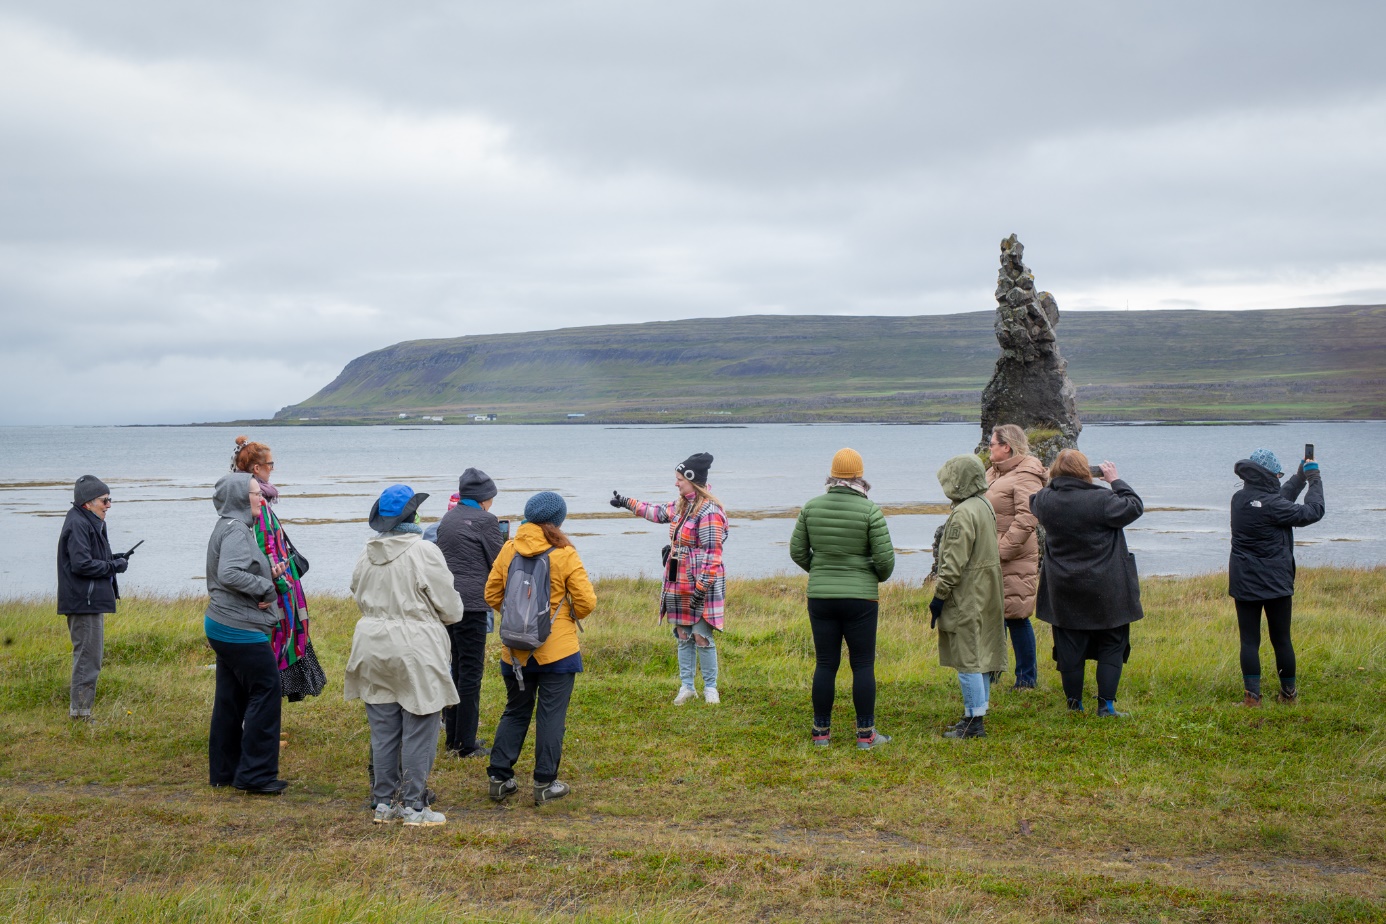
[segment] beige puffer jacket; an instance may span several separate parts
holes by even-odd
[[[440,548],[416,534],[391,532],[370,539],[354,570],[350,587],[361,613],[354,634],[344,682],[344,698],[372,704],[396,703],[414,715],[425,716],[460,702],[450,673],[451,645],[445,626],[463,618],[463,604],[453,585],[453,579]]]
[[[993,463],[986,473],[988,485],[986,496],[995,511],[1004,588],[1006,619],[1023,619],[1032,615],[1035,609],[1038,583],[1039,551],[1035,530],[1038,522],[1030,509],[1029,498],[1046,485],[1047,471],[1039,459],[1028,454]]]

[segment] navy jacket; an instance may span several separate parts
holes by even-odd
[[[1321,478],[1316,473],[1291,475],[1282,486],[1276,476],[1267,469],[1247,459],[1235,463],[1234,470],[1245,486],[1233,496],[1231,503],[1231,551],[1229,563],[1229,594],[1235,599],[1252,601],[1274,599],[1293,595],[1295,572],[1293,527],[1314,524],[1324,516],[1325,508]],[[1303,505],[1294,502],[1307,483],[1308,489]]]
[[[65,615],[114,613],[119,595],[116,575],[125,571],[128,563],[124,557],[117,558],[112,554],[104,520],[83,507],[73,506],[68,511],[59,538],[57,554],[57,613]]]
[[[1143,514],[1143,500],[1120,478],[1112,482],[1111,489],[1073,477],[1060,476],[1030,498],[1031,509],[1046,532],[1036,610],[1037,618],[1060,628],[1076,630],[1101,630],[1117,628],[1143,618],[1136,561],[1128,549],[1123,529]]]

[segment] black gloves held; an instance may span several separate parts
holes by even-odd
[[[691,598],[692,607],[696,610],[700,611],[704,606],[706,594],[702,588],[698,588],[693,591]]]
[[[114,557],[114,569],[115,573],[125,573],[128,567],[128,559],[123,556]]]
[[[621,495],[617,492],[613,490],[612,496],[609,502],[613,507],[620,509],[629,509],[629,498]]]
[[[936,595],[931,601],[929,605],[929,609],[932,615],[931,616],[930,629],[934,628],[943,611],[944,605],[944,600]]]

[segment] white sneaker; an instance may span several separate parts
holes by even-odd
[[[674,706],[682,705],[695,698],[696,694],[695,690],[689,687],[682,687],[673,702]]]
[[[704,699],[707,704],[720,704],[720,696],[716,687],[705,687],[704,692]]]
[[[406,826],[435,826],[442,825],[447,821],[444,815],[425,806],[424,808],[417,810],[409,808],[405,808],[402,813],[402,823]]]
[[[383,802],[376,805],[374,811],[374,823],[379,824],[387,824],[399,821],[402,817],[400,812],[389,802]]]

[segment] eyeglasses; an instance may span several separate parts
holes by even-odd
[[[101,498],[96,499],[96,502],[109,506],[113,503],[113,498],[110,496],[106,496]]]
[[[275,462],[272,460],[261,463],[259,463],[268,468],[273,469],[275,466]]]

